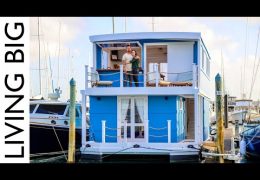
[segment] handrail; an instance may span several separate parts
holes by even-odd
[[[149,127],[150,129],[157,130],[163,130],[169,128],[166,126],[162,128],[159,128]]]
[[[145,74],[142,73],[142,74],[137,73],[139,74],[135,74],[124,72],[123,73],[123,74],[135,76],[139,76],[140,75],[144,76]]]
[[[160,131],[159,130],[169,129],[168,130],[168,131],[167,135],[155,135],[149,134],[150,137],[158,137],[159,138],[164,137],[168,137],[168,143],[171,143],[171,120],[167,120],[167,126],[160,128],[148,127],[151,129]]]
[[[95,72],[88,72],[88,76],[95,75],[107,76],[111,75],[120,74],[120,72],[110,73],[106,74],[102,74]]]
[[[94,75],[107,76],[111,75],[120,74],[120,72],[111,73],[105,74],[98,73],[88,72],[88,76]],[[149,72],[140,74],[138,73],[139,74],[135,74],[124,72],[122,73],[125,74],[135,76],[142,76],[154,73],[154,74],[156,73],[154,70],[153,72]],[[187,71],[183,72],[176,72],[178,73],[174,72],[160,72],[158,73],[165,74],[181,74],[190,73],[193,71]]]
[[[180,74],[191,73],[193,71],[186,71],[184,72],[176,72],[178,73],[174,72],[159,72],[162,74]]]
[[[148,136],[160,138],[161,137],[168,137],[168,135],[151,135],[151,134]]]
[[[130,82],[134,84],[136,83],[141,84],[145,82],[137,82],[126,80],[122,80],[125,82]]]

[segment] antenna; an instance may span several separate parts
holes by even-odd
[[[39,28],[39,24],[40,20],[38,16],[38,47],[39,51],[38,49],[39,53],[38,52],[39,56],[39,59],[38,57],[39,61],[39,76],[40,90],[40,96],[42,94],[41,79],[41,68],[40,53],[40,41]]]

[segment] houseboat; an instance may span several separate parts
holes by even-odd
[[[211,59],[200,33],[182,32],[141,32],[139,33],[129,33],[111,34],[90,36],[90,40],[93,44],[93,67],[85,66],[85,89],[81,90],[82,100],[82,107],[86,106],[87,99],[89,99],[90,132],[91,138],[88,142],[86,138],[85,108],[82,109],[82,143],[81,152],[83,157],[94,157],[103,160],[108,156],[113,154],[130,155],[163,155],[168,156],[170,160],[199,159],[199,154],[200,144],[209,137],[210,101],[210,69]],[[132,49],[136,51],[141,60],[140,65],[140,70],[138,76],[138,86],[129,87],[123,83],[128,81],[124,78],[127,73],[123,70],[122,57],[126,50],[126,45],[130,45]]]

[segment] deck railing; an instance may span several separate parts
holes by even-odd
[[[149,137],[160,138],[167,137],[167,143],[171,143],[171,120],[167,120],[167,126],[165,127],[153,127],[149,126],[149,122],[147,119],[144,124],[145,124],[144,130],[145,130],[144,134],[144,139],[146,143],[149,143]],[[106,143],[106,137],[119,139],[122,138],[121,135],[121,125],[120,128],[113,128],[106,126],[106,120],[102,120],[102,136],[101,141],[102,143]],[[123,127],[124,131],[123,136],[123,141],[120,142],[128,143],[127,142],[127,121],[124,121],[124,125]],[[155,131],[161,131],[167,129],[167,134],[163,135],[155,135],[148,133],[151,131],[148,129],[151,129]],[[120,133],[115,136],[107,134],[106,129],[110,130],[114,130],[114,131],[118,132],[118,129]]]
[[[161,87],[184,86],[192,86],[193,88],[197,88],[198,86],[198,66],[194,63],[193,66],[192,71],[181,72],[175,73],[177,72],[159,72],[158,65],[159,64],[155,64],[154,69],[154,71],[145,73],[146,74],[132,74],[128,72],[124,72],[123,69],[123,65],[120,65],[120,71],[107,74],[103,74],[96,72],[92,67],[90,71],[89,72],[89,68],[86,64],[85,69],[85,89],[89,88],[90,87],[119,87],[121,88],[126,87],[130,87],[127,85],[131,81],[127,80],[126,76],[131,76],[132,80],[131,83],[132,87],[138,86],[139,87]],[[142,77],[140,78],[142,79],[137,82],[133,82],[133,77],[135,76]],[[168,79],[164,79],[164,77],[169,77]]]

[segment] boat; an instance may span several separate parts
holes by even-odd
[[[55,89],[55,93],[49,94],[49,99],[34,99],[36,98],[30,100],[30,151],[31,157],[35,157],[42,155],[60,154],[65,153],[68,149],[69,135],[70,119],[69,114],[69,110],[70,102],[59,101],[58,99],[60,96],[61,91],[59,89]],[[76,115],[75,124],[76,122],[76,149],[81,146],[81,127],[82,113],[81,104],[77,102],[75,111]],[[88,119],[85,120],[88,122]],[[85,135],[88,136],[88,133]],[[88,124],[87,127],[88,130]]]
[[[244,141],[245,145],[246,158],[251,159],[260,159],[260,125],[259,123],[257,124],[249,124],[249,127],[251,127],[247,129],[240,134],[242,140]]]
[[[156,155],[161,155],[169,157],[169,161],[190,160],[199,159],[200,153],[200,144],[209,137],[210,105],[210,95],[212,91],[210,84],[210,72],[211,59],[208,51],[201,37],[201,33],[191,32],[137,32],[135,33],[125,33],[98,35],[90,36],[90,40],[93,45],[93,67],[85,66],[85,88],[81,90],[82,100],[82,106],[85,106],[87,97],[89,100],[90,133],[95,135],[88,140],[83,139],[81,149],[81,157],[93,159],[94,157],[103,161],[110,155],[132,155],[139,155],[143,156]],[[126,74],[123,70],[122,61],[122,57],[129,45],[136,51],[141,60],[139,67],[143,70],[136,74],[139,86],[128,86],[127,79],[124,78]],[[115,68],[114,64],[118,64],[120,68]]]
[[[233,105],[233,110],[229,114],[229,121],[231,121],[234,125],[235,121],[238,121],[239,123],[239,125],[241,125],[246,121],[247,121],[250,115],[250,114],[254,113],[252,111],[252,100],[250,99],[246,99],[242,98],[244,99],[239,99],[235,100],[235,105]]]

